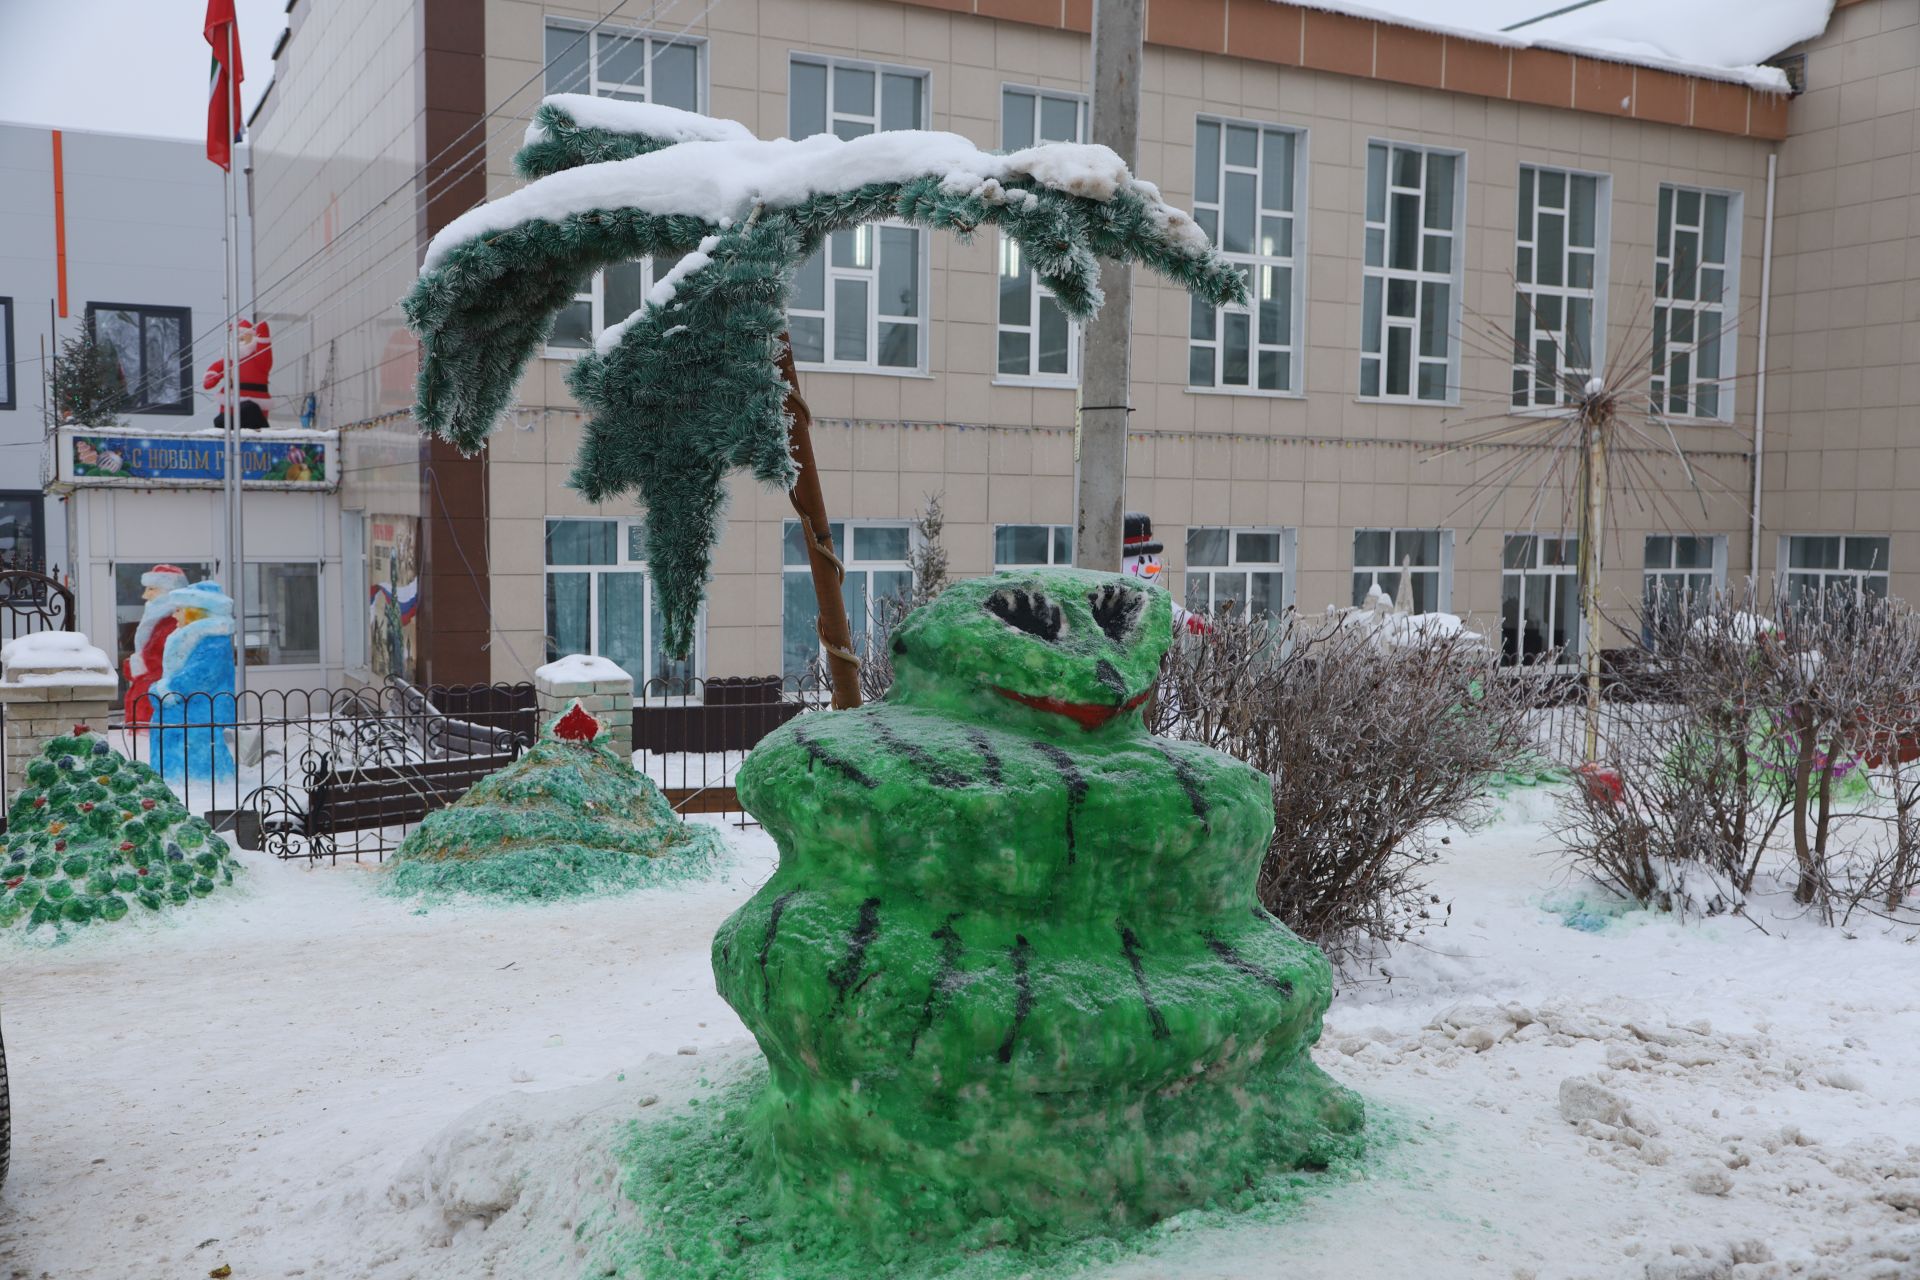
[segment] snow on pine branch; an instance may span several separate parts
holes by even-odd
[[[582,94],[557,94],[544,97],[541,106],[554,108],[554,112],[540,112],[526,130],[523,143],[533,147],[552,140],[549,121],[557,111],[578,128],[599,129],[618,134],[644,136],[665,143],[704,141],[752,141],[755,137],[746,126],[734,120],[704,115],[660,104],[633,102]]]
[[[812,197],[853,191],[865,186],[939,176],[943,191],[1005,204],[1032,198],[1011,184],[1030,182],[1042,188],[1105,203],[1123,189],[1139,197],[1170,244],[1193,257],[1206,254],[1211,243],[1187,214],[1164,203],[1156,186],[1135,179],[1114,151],[1100,145],[1051,143],[1003,155],[984,152],[957,134],[929,131],[885,131],[846,141],[825,133],[800,140],[688,141],[635,157],[561,170],[458,217],[432,239],[421,272],[434,272],[458,246],[538,220],[553,223],[599,210],[630,209],[649,214],[691,216],[722,229],[744,219],[757,207],[779,209],[797,205]]]

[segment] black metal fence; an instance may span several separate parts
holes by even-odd
[[[783,677],[770,676],[657,681],[636,687],[633,721],[635,765],[658,785],[678,812],[724,814],[744,823],[749,820],[734,791],[734,778],[747,753],[771,731],[795,717],[831,706],[831,689],[823,676]]]
[[[115,731],[120,750],[160,771],[191,811],[205,815],[220,829],[233,831],[242,848],[265,849],[284,859],[381,860],[427,813],[451,803],[479,780],[514,760],[537,736],[537,702],[532,684],[418,688],[398,680],[382,686],[334,690],[249,691],[239,694],[146,695]]]

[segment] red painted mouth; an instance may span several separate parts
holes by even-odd
[[[996,686],[996,691],[1013,701],[1035,709],[1069,718],[1088,731],[1096,729],[1118,716],[1136,709],[1143,705],[1152,690],[1145,690],[1123,704],[1094,704],[1069,702],[1058,698],[1027,695]]]

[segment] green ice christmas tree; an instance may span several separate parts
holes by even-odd
[[[207,822],[187,811],[157,772],[143,763],[122,757],[84,725],[75,725],[72,734],[52,738],[26,769],[27,785],[11,804],[0,883],[0,928],[66,927],[115,922],[137,912],[159,912],[207,896],[232,883],[238,864]]]
[[[397,895],[435,897],[461,893],[533,901],[618,891],[702,874],[712,868],[720,843],[713,829],[681,820],[652,782],[608,744],[598,721],[576,703],[518,761],[480,781],[455,805],[428,815],[398,849],[383,888]]]

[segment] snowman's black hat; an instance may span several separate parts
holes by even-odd
[[[1123,519],[1124,554],[1128,556],[1157,555],[1164,550],[1163,545],[1154,539],[1150,516],[1140,512],[1126,512]]]

